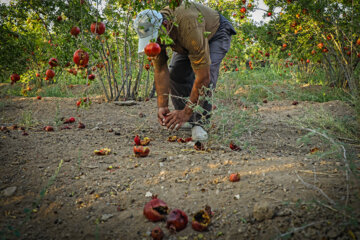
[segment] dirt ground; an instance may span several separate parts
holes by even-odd
[[[66,98],[17,98],[1,98],[0,124],[9,127],[15,124],[26,127],[27,136],[22,135],[22,130],[0,131],[0,226],[2,239],[151,239],[149,233],[156,226],[161,226],[167,239],[360,239],[360,229],[356,223],[360,218],[359,186],[351,174],[349,211],[344,211],[346,193],[345,166],[342,158],[330,157],[317,161],[311,155],[311,150],[325,151],[329,146],[321,141],[300,144],[296,141],[307,133],[287,123],[290,118],[303,115],[307,107],[323,108],[335,116],[353,115],[351,108],[339,101],[323,103],[302,102],[293,106],[290,101],[275,101],[264,104],[259,108],[260,123],[258,128],[247,140],[252,148],[236,152],[225,146],[208,151],[196,151],[190,143],[167,142],[168,136],[175,135],[182,137],[190,137],[190,132],[183,131],[172,133],[161,127],[156,121],[156,99],[130,106],[119,106],[94,97],[90,108],[77,110],[76,99]],[[170,209],[179,208],[188,213],[189,223],[185,229],[175,234],[170,234],[165,222],[152,223],[143,216],[143,208],[152,193],[167,203]],[[214,214],[208,232],[196,232],[191,227],[192,215],[206,205],[210,205]],[[149,157],[135,158],[133,152],[133,139],[136,134],[151,138]],[[360,168],[359,145],[349,143],[346,148],[348,160],[352,160],[356,170]],[[54,120],[62,118],[75,117],[76,122],[68,125],[72,128],[61,130],[64,124],[54,125]],[[319,188],[339,205],[333,205],[320,193],[311,187],[305,186],[300,179]],[[111,154],[104,156],[94,155],[94,149],[111,148]],[[240,172],[241,180],[235,183],[228,181],[229,173]],[[47,125],[54,126],[55,132],[46,132],[42,128]],[[85,124],[85,129],[76,128],[79,121]]]

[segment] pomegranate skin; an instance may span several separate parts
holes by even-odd
[[[186,213],[179,209],[175,209],[171,211],[167,219],[167,229],[168,227],[170,231],[174,232],[183,230],[187,225],[188,221],[188,217],[187,217]]]
[[[168,207],[166,203],[163,201],[157,198],[157,196],[153,196],[152,200],[145,204],[143,211],[144,216],[149,220],[153,222],[161,221],[161,220],[165,219],[165,215],[166,215],[168,211]]]

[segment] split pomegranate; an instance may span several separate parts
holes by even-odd
[[[48,63],[50,63],[48,64],[52,67],[54,67],[58,66],[58,60],[55,58],[51,58]]]
[[[229,180],[231,182],[236,182],[240,181],[240,174],[238,173],[232,173],[231,175],[230,173]]]
[[[154,57],[160,54],[161,50],[161,48],[159,44],[152,42],[148,44],[147,44],[145,48],[144,49],[146,55],[150,57]]]
[[[151,150],[147,147],[139,146],[134,146],[133,150],[135,154],[136,157],[144,157],[148,156],[148,155],[150,151]]]
[[[74,63],[78,65],[80,67],[84,67],[88,64],[89,60],[89,56],[87,52],[81,49],[76,50],[73,56],[73,59]]]
[[[205,148],[204,144],[199,141],[197,141],[196,143],[195,141],[194,148],[195,150],[200,151],[204,151],[205,149]]]
[[[46,76],[50,79],[51,79],[55,76],[55,72],[51,69],[48,69],[46,72]]]
[[[188,217],[187,217],[186,213],[179,209],[176,209],[172,210],[167,218],[167,229],[168,227],[170,231],[174,232],[183,230],[187,225],[188,221]]]
[[[167,215],[169,210],[167,204],[163,201],[157,198],[156,194],[155,196],[152,197],[152,200],[145,204],[143,211],[144,216],[149,220],[153,222],[161,221],[161,220],[165,219],[165,215]]]
[[[95,22],[91,24],[91,32],[93,33],[97,33],[98,35],[102,35],[105,31],[105,24],[102,22]]]
[[[150,143],[151,139],[148,137],[146,137],[140,141],[140,145],[145,146],[146,146]]]
[[[156,227],[152,230],[151,235],[152,239],[155,240],[162,240],[164,236],[164,234],[160,227]]]
[[[196,213],[195,214],[192,221],[192,227],[195,231],[199,231],[201,232],[207,230],[209,223],[210,225],[212,215],[211,208],[208,206],[206,206],[204,210],[201,210]]]
[[[71,35],[72,35],[76,37],[77,37],[80,32],[80,28],[76,26],[72,27],[70,31]]]

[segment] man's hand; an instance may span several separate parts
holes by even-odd
[[[168,107],[159,107],[158,110],[158,123],[159,121],[160,125],[165,126],[165,119],[167,115],[170,111],[169,111]]]
[[[187,112],[184,110],[175,110],[167,114],[167,116],[165,120],[165,125],[166,125],[168,129],[175,130],[173,129],[178,130],[183,124],[189,120],[192,114],[191,112]]]

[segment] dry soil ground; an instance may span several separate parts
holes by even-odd
[[[289,101],[273,101],[261,106],[258,113],[261,121],[257,130],[246,138],[251,148],[236,152],[225,146],[215,148],[208,152],[197,151],[189,144],[167,142],[168,136],[174,135],[158,125],[155,118],[156,108],[155,99],[132,106],[120,106],[105,102],[100,98],[93,99],[93,103],[89,109],[76,110],[75,99],[44,98],[40,100],[33,98],[2,98],[1,103],[1,115],[0,124],[9,127],[15,124],[26,127],[27,136],[22,135],[22,130],[0,131],[0,157],[1,161],[0,176],[0,221],[1,237],[12,239],[150,239],[149,232],[156,226],[160,226],[165,233],[165,239],[274,239],[283,237],[293,239],[360,239],[359,225],[353,224],[360,218],[359,187],[351,174],[350,197],[348,205],[353,210],[345,212],[341,207],[345,206],[346,193],[345,166],[342,158],[328,157],[318,160],[312,157],[311,149],[327,150],[330,146],[318,137],[308,144],[301,144],[296,141],[307,132],[287,124],[288,119],[303,115],[307,107],[323,108],[334,116],[353,115],[351,108],[339,101],[323,103],[300,102],[296,107]],[[150,199],[149,194],[155,194],[172,208],[181,208],[188,214],[190,221],[194,213],[207,205],[211,206],[214,214],[208,231],[200,233],[193,230],[189,223],[186,230],[170,235],[165,222],[155,223],[149,222],[143,215],[143,207]],[[147,158],[135,158],[133,152],[133,139],[136,134],[151,137],[150,154]],[[347,157],[359,168],[359,155],[360,149],[358,144],[347,144]],[[72,116],[76,118],[70,129],[61,130],[62,124],[55,126],[54,121],[62,117],[67,118]],[[297,174],[306,182],[319,188],[340,206],[333,205],[319,192],[304,185]],[[231,172],[240,172],[241,180],[235,183],[229,182],[228,177]],[[111,155],[96,156],[94,149],[111,148]],[[42,128],[47,125],[54,125],[55,132],[46,132]],[[174,134],[183,137],[189,136],[190,132],[182,131]],[[84,130],[76,128],[79,121],[85,124]]]

